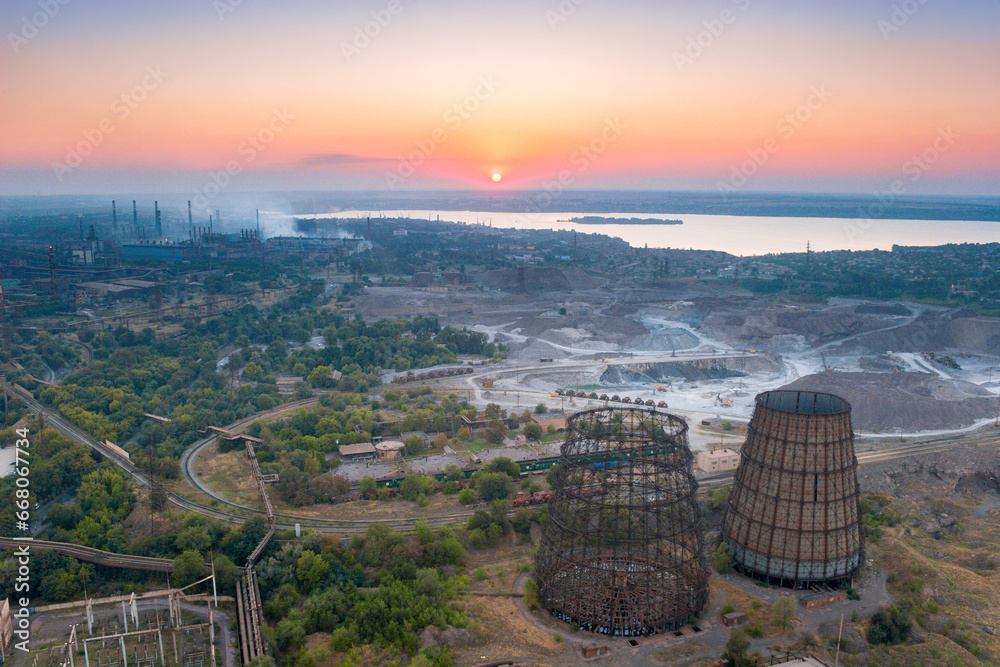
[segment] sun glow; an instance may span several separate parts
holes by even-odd
[[[501,179],[501,175],[498,173],[494,173],[492,176],[492,181],[495,182],[499,182]]]

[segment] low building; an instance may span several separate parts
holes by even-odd
[[[808,609],[846,601],[847,599],[847,591],[843,590],[820,591],[803,596],[800,600],[801,607]]]
[[[541,414],[535,414],[531,416],[531,421],[542,426],[543,430],[548,430],[550,425],[556,430],[565,430],[567,423],[567,419],[565,414],[559,413],[545,413]]]
[[[697,467],[706,472],[718,472],[736,470],[739,464],[740,456],[739,452],[727,448],[708,451],[701,451],[697,453],[696,460]]]
[[[739,611],[734,611],[734,612],[723,614],[722,617],[723,624],[730,627],[740,625],[748,621],[745,612]]]
[[[339,454],[339,458],[343,461],[357,461],[372,460],[377,457],[377,451],[373,444],[369,443],[359,443],[339,446],[338,450]]]
[[[378,459],[383,460],[394,460],[402,457],[402,452],[405,447],[404,442],[393,440],[388,441],[384,441],[375,445]]]

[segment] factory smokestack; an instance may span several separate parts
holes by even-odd
[[[154,201],[155,228],[155,232],[158,239],[162,239],[163,236],[162,231],[161,213],[158,207],[158,201]]]
[[[112,200],[113,229],[115,235],[117,235],[118,231],[117,214],[116,209],[116,205],[115,200]]]

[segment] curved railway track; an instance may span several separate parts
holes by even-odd
[[[433,517],[421,516],[392,519],[342,519],[304,516],[285,512],[275,512],[276,528],[291,529],[297,524],[323,532],[344,533],[365,532],[371,523],[383,523],[395,530],[409,531],[414,529],[415,522],[422,519],[435,528],[453,524],[466,520],[472,515],[474,507],[464,511]],[[238,525],[255,516],[264,517],[265,513],[259,509],[231,501],[210,489],[189,470],[194,456],[211,443],[215,436],[202,439],[186,450],[181,459],[181,470],[187,480],[198,490],[224,509],[219,509],[198,503],[173,492],[168,492],[168,499],[174,506],[215,518],[227,524]],[[110,450],[56,412],[47,408],[22,392],[11,389],[34,412],[43,414],[49,423],[76,441],[90,447],[115,462],[140,486],[148,488],[148,481],[144,474],[131,463]],[[872,450],[863,450],[856,454],[860,465],[876,463],[922,454],[942,452],[959,443],[966,442],[977,434],[961,433]],[[261,420],[269,420],[317,403],[319,398],[311,398],[285,404],[277,408],[242,419],[228,426],[227,430],[236,430]],[[699,486],[703,488],[716,488],[730,484],[732,473],[721,473],[699,478]],[[1000,434],[984,434],[980,432],[977,442],[989,445],[1000,444]]]

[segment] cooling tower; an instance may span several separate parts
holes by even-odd
[[[695,497],[697,486],[691,469],[692,455],[687,445],[687,423],[675,416],[636,407],[596,409],[579,413],[568,419],[568,437],[561,450],[560,464],[553,474],[553,491],[548,504],[548,514],[536,560],[535,575],[543,605],[557,617],[590,631],[611,635],[642,636],[681,627],[703,608],[707,598],[708,578],[698,506]]]
[[[863,538],[850,406],[844,399],[833,395],[803,391],[771,391],[758,395],[722,525],[722,538],[729,546],[736,570],[783,586],[803,588],[815,583],[833,583],[851,576],[862,563]]]

